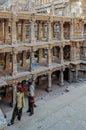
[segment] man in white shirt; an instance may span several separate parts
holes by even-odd
[[[27,112],[30,112],[30,116],[32,116],[34,113],[34,101],[35,103],[34,98],[34,86],[32,85],[32,81],[30,80],[28,80],[28,88],[29,94],[28,101],[29,99],[28,103],[29,103],[28,107],[29,107]]]

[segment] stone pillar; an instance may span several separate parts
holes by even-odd
[[[52,64],[51,53],[51,49],[49,47],[48,52],[47,58],[48,66],[49,68]]]
[[[34,51],[30,52],[30,70],[33,70],[32,66],[31,66],[33,62],[34,64],[34,52],[32,52]]]
[[[38,27],[38,40],[42,40],[43,36],[43,27],[42,22],[39,22]]]
[[[5,70],[8,71],[10,70],[10,53],[6,53],[5,56]]]
[[[64,31],[63,22],[60,22],[61,30],[61,40],[64,40]]]
[[[51,27],[51,37],[53,40],[54,36],[54,26],[52,22]]]
[[[51,72],[48,74],[48,85],[47,90],[48,92],[52,91],[52,83]]]
[[[12,92],[13,90],[12,95],[12,106],[15,107],[16,101],[17,88],[17,86],[16,82],[13,83]]]
[[[32,75],[32,84],[34,87],[35,90],[35,81],[37,77],[35,76],[37,75]]]
[[[84,39],[84,22],[82,20],[82,39]]]
[[[16,34],[16,21],[14,19],[12,22],[12,34],[11,32],[12,36],[12,44],[15,44],[16,42],[17,37]]]
[[[60,51],[60,62],[62,65],[64,61],[63,56],[63,46],[61,46]]]
[[[25,42],[26,40],[26,26],[25,21],[23,21],[22,26],[22,42]]]
[[[12,55],[12,74],[14,77],[17,73],[17,52],[15,50]]]
[[[42,49],[39,49],[38,61],[39,65],[40,64],[42,63],[43,51]]]
[[[2,53],[0,53],[0,65],[4,66],[5,62],[4,58],[4,54]]]
[[[71,26],[70,33],[70,39],[73,39],[74,38],[74,34],[73,30],[74,32],[73,23],[72,21],[70,25]]]
[[[53,63],[53,47],[51,50],[51,57]]]
[[[71,47],[71,61],[76,61],[76,47],[77,46],[73,45]]]
[[[52,29],[51,22],[48,22],[48,41],[51,41],[52,39]]]
[[[31,22],[31,43],[34,43],[35,41],[35,36],[34,23],[35,23],[34,20]]]
[[[23,51],[22,54],[22,65],[23,67],[27,67],[28,66],[26,62],[26,51]]]
[[[0,41],[4,40],[3,39],[3,25],[1,21],[0,23]]]
[[[69,74],[69,82],[71,83],[73,80],[71,68],[70,67]]]
[[[4,30],[5,28],[4,33],[4,42],[7,44],[9,40],[9,34],[8,25],[8,21],[5,21],[5,23]]]
[[[17,21],[16,26],[16,38],[18,41],[18,25],[19,23]]]
[[[17,62],[20,63],[20,56],[18,52],[17,57]]]
[[[60,86],[63,86],[64,84],[64,76],[63,67],[60,72]]]
[[[79,81],[78,80],[78,68],[79,67],[75,66],[75,77],[74,75],[75,79],[75,82]]]

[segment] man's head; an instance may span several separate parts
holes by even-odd
[[[23,89],[21,85],[18,86],[18,91],[23,92]]]
[[[30,79],[27,81],[30,86],[32,84],[32,80]]]

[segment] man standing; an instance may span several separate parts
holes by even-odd
[[[18,86],[18,91],[16,95],[16,102],[13,112],[12,116],[11,121],[8,125],[9,126],[15,123],[14,122],[14,121],[17,115],[18,120],[21,120],[22,112],[22,110],[24,106],[24,94],[23,89],[21,85]]]
[[[28,89],[29,93],[28,100],[28,111],[26,112],[30,112],[30,116],[32,116],[34,113],[34,86],[32,85],[32,81],[30,80],[28,80]]]

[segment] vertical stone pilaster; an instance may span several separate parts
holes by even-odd
[[[22,65],[23,67],[27,67],[28,66],[26,62],[26,51],[23,51],[22,54]]]
[[[35,41],[35,34],[34,25],[35,21],[33,20],[31,23],[31,43],[34,43]]]
[[[43,27],[42,22],[39,22],[38,27],[38,40],[42,40],[43,36]]]
[[[63,86],[64,84],[64,74],[63,69],[61,69],[60,74],[60,86]]]
[[[60,62],[62,65],[64,61],[63,56],[63,46],[61,46],[60,51]]]
[[[5,65],[5,61],[4,58],[5,60],[4,55],[3,53],[0,53],[0,65],[4,66]]]
[[[16,24],[16,38],[18,41],[18,21]]]
[[[4,40],[3,39],[3,25],[1,21],[0,23],[0,41]]]
[[[69,82],[71,83],[73,79],[71,69],[70,67],[69,74]]]
[[[12,22],[12,44],[15,44],[16,42],[17,37],[16,34],[16,21],[14,19]]]
[[[54,36],[54,26],[52,22],[51,27],[51,37],[53,40]]]
[[[79,81],[78,80],[78,68],[79,67],[75,66],[75,77],[74,75],[75,79],[75,82]]]
[[[51,22],[48,22],[48,41],[51,41],[52,39],[52,29]]]
[[[61,40],[64,40],[64,31],[63,22],[60,22],[61,34]]]
[[[84,22],[82,20],[82,39],[84,39]]]
[[[33,62],[34,64],[34,52],[32,52],[34,51],[30,52],[30,70],[33,70],[32,66],[31,66]]]
[[[15,82],[13,83],[12,92],[13,90],[12,95],[13,93],[12,98],[13,98],[12,101],[12,106],[15,107],[16,101],[17,88],[17,84]]]
[[[32,84],[34,87],[35,90],[35,82],[37,77],[35,76],[37,75],[32,75]]]
[[[5,70],[8,71],[10,70],[10,53],[6,53],[5,56]]]
[[[25,42],[26,40],[26,26],[25,21],[23,21],[22,26],[22,42]]]
[[[9,36],[8,25],[8,21],[5,21],[4,30],[5,28],[4,33],[4,42],[7,44],[9,40]]]
[[[42,63],[43,51],[42,49],[39,49],[38,61],[39,65],[40,64]]]
[[[70,25],[71,29],[70,30],[70,39],[73,39],[74,37],[74,31],[73,24],[73,20]]]
[[[52,91],[52,83],[51,72],[48,74],[48,85],[47,90],[48,92]]]
[[[73,45],[71,47],[71,61],[76,61],[76,47],[77,46]]]
[[[48,52],[47,58],[48,66],[48,67],[51,66],[52,62],[51,55],[51,49],[49,47]]]
[[[17,73],[17,52],[14,51],[12,55],[12,74],[14,77]]]
[[[51,50],[51,57],[53,63],[53,47]]]
[[[34,52],[32,52],[34,51],[30,52],[30,62],[33,63],[34,63]]]
[[[17,57],[17,62],[20,63],[20,56],[18,52]]]

